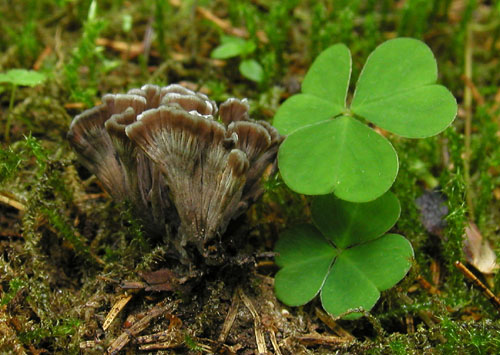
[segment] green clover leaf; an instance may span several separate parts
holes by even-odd
[[[337,44],[325,50],[317,57],[307,73],[302,84],[302,93],[292,96],[282,104],[275,115],[273,125],[279,130],[281,134],[289,134],[300,128],[304,127],[308,125],[321,122],[342,113],[345,109],[347,92],[351,73],[351,57],[349,49],[344,44]]]
[[[383,137],[351,117],[341,116],[336,119],[323,121],[317,124],[309,125],[288,136],[282,144],[278,154],[278,159],[283,179],[288,186],[302,186],[295,191],[306,194],[327,194],[334,191],[337,196],[343,199],[353,201],[365,201],[367,192],[371,191],[384,192],[393,182],[398,170],[398,159],[395,151],[391,144]]]
[[[351,309],[362,307],[367,310],[371,309],[380,297],[380,292],[391,287],[401,280],[410,268],[413,251],[410,243],[402,236],[395,234],[383,234],[393,226],[399,217],[400,207],[398,200],[392,193],[388,192],[376,200],[366,203],[353,203],[341,200],[330,194],[319,196],[313,201],[312,210],[314,225],[301,225],[285,231],[280,237],[275,249],[278,254],[275,262],[282,268],[275,276],[275,289],[277,297],[286,304],[292,306],[302,305],[312,300],[319,292],[323,308],[332,315],[337,316]],[[351,314],[345,318],[355,319],[360,314]]]
[[[264,79],[264,71],[260,63],[253,59],[248,59],[243,61],[242,61],[239,66],[240,73],[246,78],[256,82],[261,83]]]
[[[12,69],[4,73],[0,73],[0,83],[10,83],[14,85],[21,86],[28,86],[32,87],[37,85],[43,82],[47,78],[44,74],[36,71],[23,69]]]
[[[434,84],[437,78],[437,66],[433,54],[423,42],[408,38],[398,38],[384,43],[375,49],[368,59],[359,78],[351,105],[347,105],[346,100],[351,72],[351,55],[346,45],[338,44],[327,49],[316,58],[303,81],[302,92],[287,99],[276,113],[274,124],[280,133],[289,135],[281,146],[278,157],[280,171],[286,184],[296,192],[312,195],[332,193],[343,199],[355,202],[365,202],[373,200],[385,193],[393,183],[398,171],[397,155],[389,141],[356,119],[368,120],[391,132],[410,138],[427,137],[442,132],[453,120],[457,112],[456,100],[450,92],[442,86]]]
[[[222,36],[221,41],[221,45],[215,48],[211,53],[211,58],[218,59],[226,59],[248,54],[249,54],[255,51],[256,47],[255,43],[238,37],[228,36]]]
[[[456,101],[452,94],[443,86],[434,84],[437,79],[437,64],[432,52],[424,43],[416,39],[400,38],[386,42],[375,49],[369,57],[358,80],[351,106],[352,111],[381,127],[389,131],[408,138],[422,138],[436,135],[450,125],[457,113]],[[394,53],[401,53],[398,57],[394,59]]]

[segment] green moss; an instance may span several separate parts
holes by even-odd
[[[403,341],[399,340],[392,341],[394,342],[389,343],[389,347],[393,355],[406,355],[407,353],[407,349],[406,345]]]
[[[97,39],[106,26],[106,22],[96,16],[97,1],[92,1],[88,9],[87,20],[84,22],[82,35],[80,40],[64,70],[66,84],[69,89],[71,99],[77,102],[83,102],[88,106],[92,106],[97,92],[97,84],[99,76],[102,73],[104,58],[102,51],[96,44]],[[86,68],[87,75],[84,78],[81,74],[81,68]]]
[[[0,306],[3,306],[8,304],[15,296],[20,289],[26,286],[25,282],[21,279],[19,278],[15,278],[11,280],[10,279],[9,284],[8,291],[4,293],[1,299],[0,300]]]
[[[450,353],[489,354],[497,353],[500,349],[500,326],[490,321],[474,322],[457,322],[447,318],[441,319],[440,332],[445,338],[446,342],[437,346],[437,350],[443,353]]]
[[[54,320],[53,323],[42,326],[44,327],[39,327],[33,330],[25,332],[18,334],[22,342],[27,344],[44,340],[49,340],[46,338],[66,338],[71,335],[75,334],[75,328],[79,326],[82,323],[77,319],[64,319],[60,320]]]
[[[13,176],[22,161],[22,157],[11,148],[13,147],[9,147],[5,149],[0,149],[0,182],[3,182],[9,178]]]
[[[458,272],[454,266],[455,261],[459,260],[463,260],[462,244],[464,229],[467,223],[467,214],[465,202],[466,188],[465,182],[462,173],[462,153],[463,141],[461,136],[452,128],[445,131],[445,136],[448,141],[448,148],[450,152],[450,160],[451,168],[443,170],[440,179],[443,192],[447,198],[448,207],[450,212],[446,218],[447,226],[444,237],[442,241],[443,253],[443,258],[446,263],[447,270],[449,274],[447,280],[449,287],[455,290],[449,294],[455,297],[463,293],[459,290],[463,290],[462,275]]]
[[[184,341],[185,345],[192,351],[201,352],[203,351],[203,348],[197,344],[193,338],[187,334],[185,334]]]

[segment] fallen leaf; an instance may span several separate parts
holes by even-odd
[[[496,273],[500,266],[498,265],[496,260],[497,258],[495,253],[490,244],[487,240],[484,240],[477,226],[473,223],[469,223],[465,230],[464,239],[464,246],[463,248],[467,261],[483,274],[489,274]]]
[[[145,280],[148,285],[145,289],[147,291],[171,291],[176,290],[178,285],[179,285],[179,281],[176,276],[174,272],[168,269],[161,269],[156,271],[150,272],[142,272],[138,274]]]

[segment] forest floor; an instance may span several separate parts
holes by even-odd
[[[14,2],[0,1],[0,74],[14,68],[34,69],[46,77],[37,86],[0,84],[0,352],[21,354],[114,353],[165,353],[276,354],[329,353],[419,354],[424,353],[491,354],[500,352],[499,304],[475,284],[477,279],[495,294],[500,292],[496,255],[500,249],[500,1],[456,0],[349,1],[249,0],[130,1],[118,0],[28,0]],[[243,216],[232,222],[227,232],[247,238],[237,266],[215,268],[205,276],[171,280],[170,272],[180,269],[159,240],[149,240],[127,207],[112,201],[96,180],[77,160],[65,137],[73,116],[97,104],[105,93],[120,93],[147,83],[162,85],[177,83],[206,94],[219,103],[230,97],[249,98],[252,118],[270,121],[283,100],[298,92],[303,77],[315,57],[326,47],[342,41],[352,50],[355,79],[369,53],[383,41],[397,37],[415,37],[427,43],[438,60],[439,81],[453,92],[460,107],[454,124],[439,136],[415,141],[388,135],[400,158],[400,172],[392,190],[402,203],[402,215],[392,231],[405,236],[414,246],[415,261],[408,275],[393,288],[384,292],[375,307],[358,320],[334,319],[323,311],[319,299],[301,307],[288,307],[277,300],[272,286],[278,269],[273,260],[273,248],[283,229],[310,220],[309,199],[289,191],[278,175],[265,178],[263,197]],[[210,55],[226,35],[246,40],[250,49],[229,59],[215,59]],[[464,253],[464,241],[475,237],[480,252],[471,256]],[[258,66],[251,71],[239,70],[240,63],[250,60]],[[473,273],[467,277],[456,267],[458,260]]]

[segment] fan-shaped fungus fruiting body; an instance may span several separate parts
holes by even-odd
[[[108,94],[103,97],[103,104],[90,109],[75,117],[68,132],[68,138],[83,165],[100,180],[104,188],[114,199],[131,203],[149,233],[164,234],[166,225],[176,228],[178,233],[169,242],[174,245],[182,261],[189,262],[190,244],[206,259],[219,260],[208,251],[207,244],[218,240],[225,231],[230,220],[243,213],[262,192],[258,183],[267,166],[274,163],[279,145],[283,139],[276,130],[265,121],[256,121],[249,118],[249,107],[247,101],[232,98],[218,106],[204,94],[194,92],[175,84],[162,88],[148,84],[139,89],[132,89],[126,94]]]

